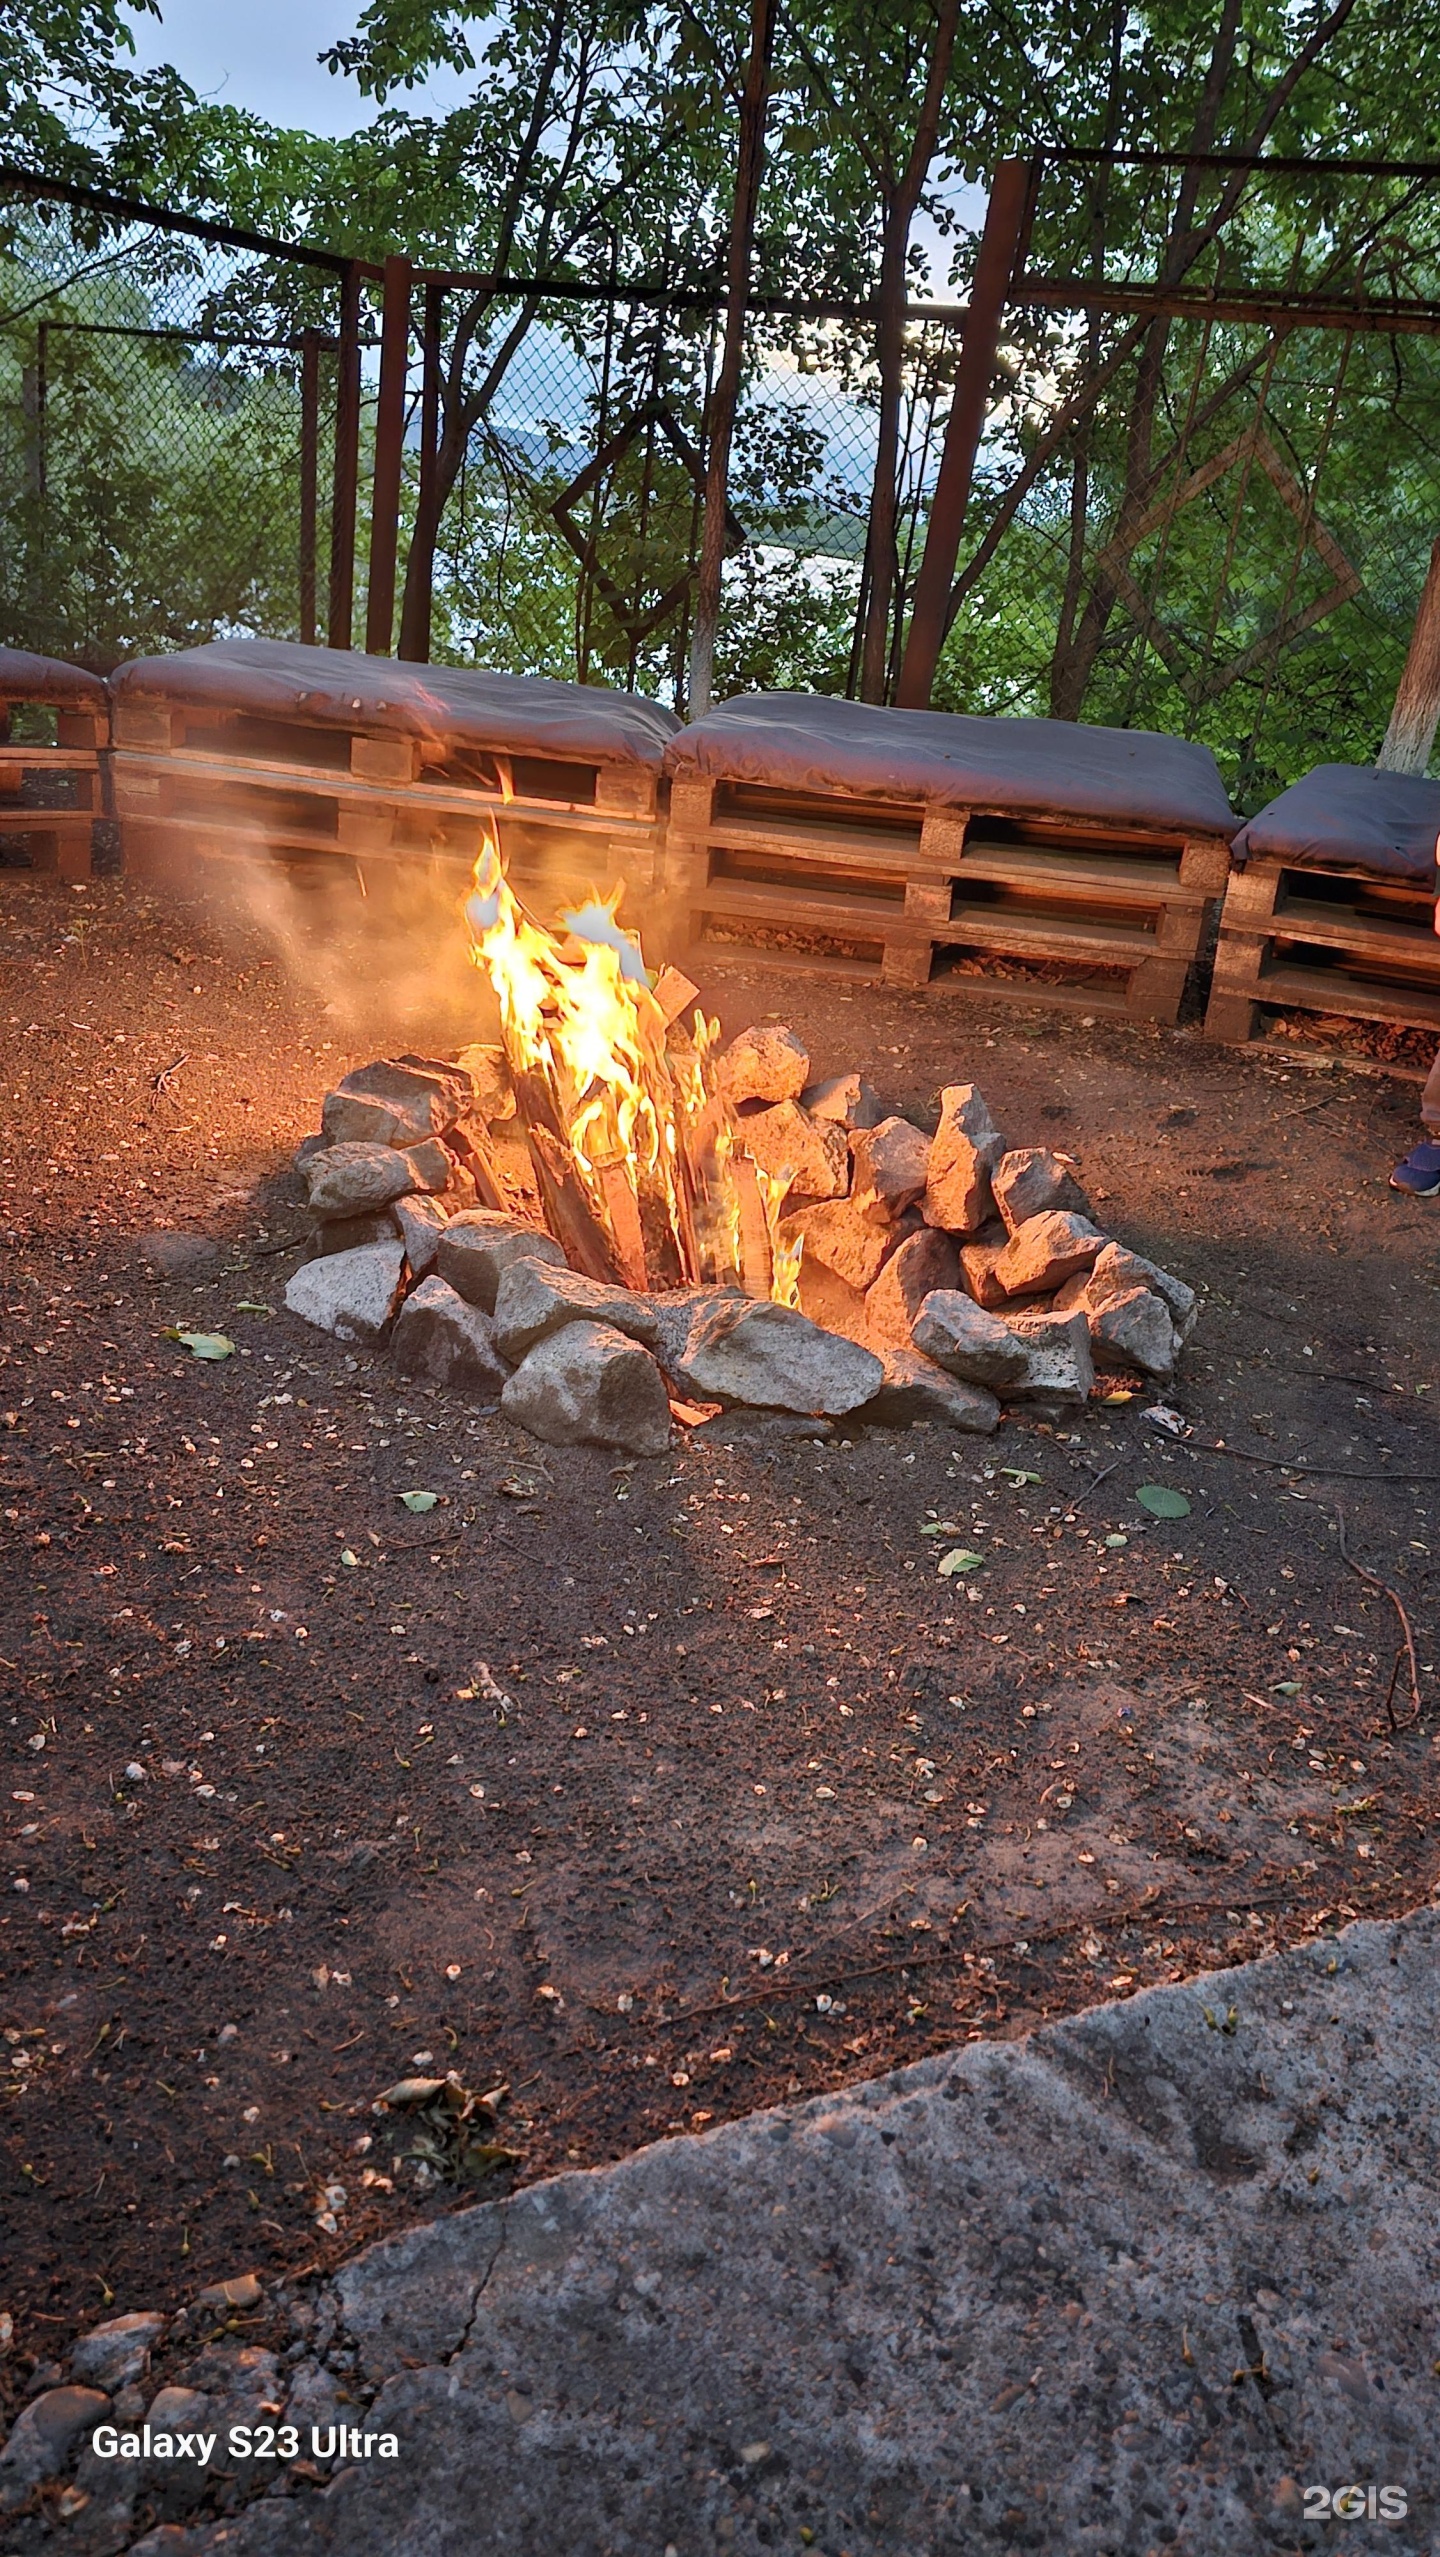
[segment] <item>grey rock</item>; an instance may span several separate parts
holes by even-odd
[[[376,1061],[345,1076],[336,1089],[326,1095],[322,1111],[322,1130],[328,1144],[355,1142],[407,1147],[444,1134],[474,1103],[474,1079],[460,1067],[408,1059]]]
[[[666,1373],[674,1373],[698,1317],[719,1308],[739,1308],[751,1301],[738,1286],[703,1285],[670,1291],[648,1299],[657,1327],[656,1353]]]
[[[343,2402],[334,2376],[323,2365],[308,2357],[293,2366],[288,2379],[284,2421],[298,2428],[307,2447],[311,2426],[325,2428],[353,2420],[355,2410]]]
[[[452,1217],[436,1252],[435,1269],[461,1296],[487,1313],[493,1314],[500,1277],[511,1262],[522,1257],[540,1260],[562,1268],[566,1266],[563,1249],[548,1233],[502,1212],[480,1208]]]
[[[837,1334],[868,1347],[866,1294],[817,1261],[802,1257],[797,1288],[799,1310],[823,1330]]]
[[[895,1217],[920,1200],[926,1191],[931,1140],[902,1117],[892,1116],[873,1128],[861,1131],[852,1141],[852,1195],[883,1216]]]
[[[849,1155],[844,1129],[834,1121],[814,1119],[795,1101],[787,1100],[739,1118],[736,1128],[737,1141],[753,1162],[775,1179],[787,1182],[787,1195],[799,1199],[829,1200],[844,1197],[849,1185]]]
[[[1094,1368],[1088,1324],[1083,1312],[1013,1314],[1008,1327],[1029,1351],[1029,1364],[1023,1383],[1009,1390],[1008,1399],[1043,1402],[1056,1410],[1087,1402],[1094,1380]]]
[[[444,1155],[438,1145],[405,1153],[385,1146],[346,1143],[331,1145],[312,1158],[305,1171],[310,1210],[324,1220],[381,1210],[409,1191],[419,1189],[442,1190],[450,1173],[447,1157],[439,1178],[425,1178],[428,1161],[421,1170],[416,1168],[419,1156]]]
[[[504,1415],[550,1445],[595,1444],[637,1456],[661,1455],[669,1445],[671,1418],[664,1379],[656,1362],[639,1342],[608,1324],[592,1320],[568,1320],[563,1328],[541,1337],[506,1382],[500,1398]]]
[[[424,1279],[408,1296],[396,1319],[390,1340],[390,1360],[403,1374],[459,1389],[483,1403],[497,1401],[510,1369],[496,1350],[492,1318],[468,1303],[437,1274]]]
[[[71,2355],[70,2368],[73,2379],[112,2394],[140,2377],[147,2367],[150,2349],[166,2330],[167,2318],[160,2312],[132,2312],[103,2323],[78,2340]]]
[[[541,1341],[576,1322],[600,1323],[625,1334],[652,1350],[659,1346],[660,1324],[650,1300],[624,1288],[593,1280],[561,1263],[556,1265],[533,1254],[512,1259],[501,1274],[495,1301],[495,1341],[502,1356],[513,1362],[521,1361]]]
[[[329,1140],[321,1133],[311,1133],[300,1141],[293,1158],[293,1167],[298,1172],[303,1172],[312,1159],[326,1148]]]
[[[958,1290],[937,1290],[923,1299],[912,1329],[912,1347],[957,1378],[999,1393],[1023,1381],[1029,1372],[1030,1353],[1005,1323]]]
[[[904,1241],[894,1253],[867,1294],[867,1334],[875,1348],[903,1349],[911,1347],[914,1323],[924,1299],[934,1291],[954,1288],[958,1272],[956,1248],[947,1235],[927,1226]]]
[[[1086,1312],[1096,1367],[1134,1369],[1157,1381],[1168,1381],[1175,1372],[1177,1345],[1175,1329],[1167,1304],[1152,1290],[1137,1287],[1117,1296],[1107,1296],[1098,1308]]]
[[[199,1283],[215,1275],[220,1266],[222,1256],[218,1246],[206,1237],[178,1230],[157,1230],[139,1239],[139,1253],[151,1274],[157,1279]]]
[[[1164,1300],[1172,1315],[1181,1342],[1188,1339],[1197,1317],[1197,1295],[1183,1280],[1131,1250],[1112,1241],[1097,1258],[1086,1293],[1086,1307],[1098,1306],[1106,1296],[1120,1295],[1137,1286],[1150,1289]]]
[[[1000,1405],[994,1394],[951,1373],[915,1350],[889,1350],[883,1354],[884,1384],[856,1417],[861,1421],[882,1426],[904,1426],[917,1421],[936,1422],[966,1434],[989,1434],[999,1425]]]
[[[719,1093],[735,1109],[747,1102],[777,1103],[797,1100],[809,1080],[809,1056],[794,1032],[782,1024],[760,1024],[742,1031],[717,1061],[716,1077]]]
[[[850,1287],[863,1293],[876,1279],[899,1239],[885,1219],[867,1214],[863,1204],[853,1198],[813,1202],[781,1220],[779,1228],[781,1243],[803,1242],[802,1272],[818,1263]]]
[[[310,1261],[295,1271],[285,1287],[285,1304],[293,1314],[344,1341],[370,1344],[383,1336],[393,1318],[403,1279],[404,1249],[398,1239]]]
[[[1092,1215],[1091,1204],[1077,1177],[1078,1167],[1072,1157],[1045,1149],[1015,1149],[1005,1153],[991,1175],[995,1201],[1008,1229],[1012,1232],[1036,1215],[1053,1212],[1075,1213],[1088,1218]]]
[[[159,2390],[146,2411],[145,2420],[154,2432],[174,2432],[205,2427],[213,2409],[213,2399],[204,2392],[189,2387],[170,2385]]]
[[[259,2276],[251,2269],[210,2283],[196,2294],[197,2304],[245,2312],[258,2308],[264,2297],[264,2286]]]
[[[994,1265],[993,1280],[1010,1296],[1051,1292],[1081,1270],[1091,1268],[1104,1248],[1106,1239],[1088,1219],[1077,1214],[1054,1211],[1033,1216],[1015,1229]]]
[[[887,1114],[878,1095],[860,1074],[852,1072],[827,1078],[807,1086],[799,1095],[802,1104],[813,1117],[833,1121],[850,1131],[878,1126]]]
[[[987,1232],[972,1241],[962,1243],[959,1248],[960,1273],[963,1284],[978,1304],[990,1311],[1000,1310],[1012,1302],[995,1275],[996,1266],[1006,1245],[1004,1229],[1000,1228],[993,1240]]]
[[[395,2557],[444,2549],[481,2557],[544,2549],[634,2557],[729,2548],[738,2557],[792,2544],[799,2512],[816,2549],[865,2557],[973,2557],[1006,2547],[1057,2557],[1183,2549],[1186,2557],[1284,2557],[1310,2540],[1416,2557],[1431,2547],[1440,2471],[1431,2361],[1435,2184],[1440,2171],[1440,1914],[1425,1910],[1101,2005],[1012,2041],[980,2041],[879,2078],[651,2146],[596,2171],[565,2174],[387,2238],[337,2272],[344,2322],[377,2395],[364,2421],[398,2431],[406,2456],[283,2504],[254,2500],[199,2532],[182,2557]],[[1417,2523],[1301,2533],[1289,2481],[1400,2480]],[[1104,1927],[1091,1974],[1101,1993],[1116,1959]]]
[[[505,1121],[515,1115],[516,1102],[510,1068],[503,1047],[497,1044],[475,1044],[460,1050],[457,1062],[469,1072],[475,1089],[475,1108],[486,1123]]]
[[[836,1437],[837,1423],[821,1416],[734,1407],[700,1423],[688,1433],[688,1440],[726,1446],[753,1444],[781,1444],[806,1441],[826,1442]]]
[[[410,1188],[437,1194],[445,1192],[460,1177],[457,1160],[439,1139],[429,1139],[408,1149],[403,1157],[411,1172]]]
[[[22,2409],[0,2454],[0,2489],[27,2487],[60,2474],[84,2433],[109,2412],[109,2395],[91,2386],[67,2385],[47,2390]]]
[[[973,1085],[963,1084],[942,1091],[940,1121],[931,1143],[922,1211],[927,1223],[949,1233],[966,1236],[975,1235],[994,1211],[990,1174],[1004,1153],[1004,1143],[982,1096]]]
[[[799,1312],[771,1302],[729,1298],[697,1315],[673,1371],[683,1390],[707,1400],[838,1417],[859,1408],[878,1391],[884,1379],[881,1361],[863,1346],[824,1331]]]
[[[427,1277],[434,1270],[440,1242],[449,1222],[444,1206],[431,1196],[407,1195],[396,1202],[389,1214],[398,1228],[412,1278],[418,1280]]]
[[[369,1244],[394,1240],[399,1230],[398,1218],[394,1211],[388,1208],[379,1211],[317,1222],[307,1242],[305,1257],[312,1260],[343,1251],[350,1251]]]

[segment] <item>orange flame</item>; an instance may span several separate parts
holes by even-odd
[[[620,895],[595,899],[565,918],[569,938],[563,941],[528,917],[508,885],[493,824],[487,824],[465,910],[475,964],[487,973],[498,997],[502,1041],[526,1118],[526,1089],[563,1142],[591,1222],[607,1242],[610,1260],[630,1284],[670,1284],[735,1274],[738,1222],[726,1170],[731,1141],[727,1114],[715,1095],[712,1060],[719,1027],[696,1013],[692,1036],[672,1033],[650,983],[638,940],[615,921]]]

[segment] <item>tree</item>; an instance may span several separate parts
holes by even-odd
[[[196,103],[192,92],[171,68],[139,73],[125,57],[135,55],[134,35],[121,5],[160,18],[159,0],[6,0],[0,11],[0,156],[49,175],[100,184],[121,164],[126,139],[143,136],[148,152],[174,138]]]

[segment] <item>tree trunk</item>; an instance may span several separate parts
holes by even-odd
[[[1434,545],[1405,664],[1395,698],[1386,735],[1377,760],[1377,769],[1419,775],[1425,774],[1440,717],[1440,541]]]
[[[959,0],[940,0],[924,95],[914,140],[903,175],[885,191],[877,317],[877,360],[879,375],[879,420],[866,552],[866,577],[860,691],[865,701],[883,701],[890,655],[890,621],[899,575],[897,536],[899,424],[903,379],[904,321],[910,228],[937,144],[945,86],[949,76],[958,23]]]
[[[866,598],[861,660],[860,699],[883,702],[892,606],[898,574],[898,500],[899,416],[903,385],[904,317],[910,210],[896,199],[886,206],[876,326],[880,392],[877,444],[867,535]]]
[[[775,0],[752,0],[751,44],[740,114],[737,174],[727,257],[727,291],[722,356],[708,421],[704,507],[689,674],[689,717],[700,718],[710,705],[726,531],[729,458],[743,362],[745,321],[756,210],[764,157],[764,135]]]

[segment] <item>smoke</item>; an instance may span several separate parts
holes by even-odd
[[[307,1009],[318,1010],[338,1046],[404,1047],[429,1053],[498,1037],[498,1011],[488,980],[472,963],[463,907],[470,879],[464,864],[449,859],[370,860],[324,855],[299,859],[259,850],[232,875],[243,913],[271,946]]]

